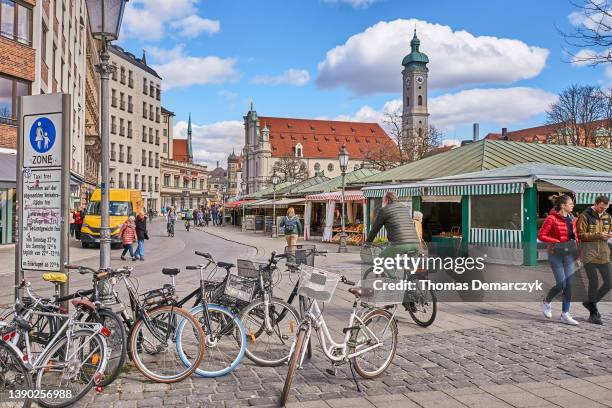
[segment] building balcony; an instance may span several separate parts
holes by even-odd
[[[118,161],[123,163],[125,160],[125,154],[121,152],[119,154],[119,159]]]
[[[127,157],[127,163],[130,164],[132,163],[133,156],[130,154],[128,154]]]
[[[115,161],[116,159],[116,153],[115,151],[111,151],[110,154],[110,159],[111,161]]]
[[[127,106],[127,110],[129,113],[133,113],[134,106],[133,103],[128,103]]]
[[[117,126],[116,124],[112,124],[111,127],[111,133],[116,134],[117,132]]]
[[[126,131],[125,127],[120,127],[119,130],[119,135],[121,136],[125,136],[125,131]]]

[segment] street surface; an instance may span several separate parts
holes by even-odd
[[[348,365],[340,366],[335,377],[326,373],[329,364],[319,349],[317,339],[313,344],[313,360],[306,362],[294,381],[290,407],[437,407],[612,407],[612,309],[608,303],[600,308],[606,325],[596,326],[585,322],[586,312],[579,304],[573,304],[573,313],[581,325],[575,327],[564,325],[555,320],[561,309],[557,301],[553,306],[555,319],[548,321],[541,316],[538,303],[446,303],[439,305],[438,316],[433,326],[424,329],[414,325],[405,311],[400,314],[400,340],[394,363],[382,377],[369,381],[359,380],[361,392],[357,390]],[[202,407],[277,406],[287,370],[286,366],[275,368],[257,367],[246,357],[236,371],[222,378],[208,379],[193,377],[172,386],[148,382],[133,368],[124,374],[101,394],[90,393],[79,405],[85,407],[150,407],[155,406]],[[158,287],[170,280],[160,272],[162,267],[181,267],[176,284],[180,296],[197,286],[198,271],[184,270],[185,265],[201,263],[202,258],[194,254],[195,250],[210,252],[218,260],[234,262],[238,259],[266,260],[272,250],[283,251],[284,239],[273,240],[260,234],[242,232],[232,226],[199,228],[186,232],[182,223],[177,223],[175,238],[166,237],[164,220],[156,220],[150,227],[151,240],[146,242],[145,261],[120,261],[120,250],[112,250],[112,266],[131,264],[142,290]],[[359,256],[354,247],[348,254],[335,254],[336,245],[319,245],[330,252],[328,256],[317,258],[316,265],[358,280],[360,271]],[[352,297],[341,283],[323,313],[334,334],[338,339],[350,312]],[[13,292],[14,248],[0,248],[0,305],[10,305]],[[98,267],[98,249],[82,249],[77,241],[71,243],[71,263]],[[52,285],[33,276],[27,276],[39,294],[52,294]],[[72,275],[71,289],[88,288],[91,284],[88,276]],[[278,294],[285,296],[293,285],[292,278],[284,274]]]

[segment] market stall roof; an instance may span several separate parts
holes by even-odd
[[[341,201],[342,191],[336,191],[336,192],[332,192],[317,194],[310,195],[306,196],[306,201],[316,201],[320,202],[335,201]],[[345,201],[363,201],[365,198],[361,191],[345,191]]]
[[[575,167],[600,171],[612,171],[612,149],[583,147],[548,144],[528,143],[505,141],[482,140],[441,153],[379,173],[356,182],[348,183],[358,186],[387,183],[414,182],[429,179],[507,167],[517,164],[535,162]]]
[[[296,192],[303,196],[311,194],[319,193],[332,192],[341,189],[342,185],[342,176],[337,176],[336,178],[330,179]],[[346,184],[364,179],[380,172],[379,170],[368,168],[362,168],[346,174],[345,179]]]
[[[549,163],[525,163],[502,168],[468,173],[425,180],[418,183],[365,187],[363,191],[366,197],[382,197],[386,191],[396,191],[400,196],[421,195],[481,195],[522,193],[525,187],[531,187],[537,181],[543,181],[576,193],[578,203],[591,203],[596,195],[612,193],[612,172],[608,171],[604,172],[581,168],[548,164]]]
[[[272,207],[276,204],[276,207],[286,207],[290,205],[296,205],[301,203],[304,204],[304,199],[299,198],[297,199],[277,199],[275,204],[273,199],[265,199],[254,201],[250,203],[244,204],[248,208],[263,208]]]
[[[280,194],[280,196],[291,195],[294,193],[301,193],[301,191],[310,187],[330,180],[328,177],[322,176],[316,176],[311,178],[301,181],[295,183],[281,189],[276,189],[277,198]]]
[[[234,208],[234,207],[238,207],[243,204],[246,203],[252,202],[254,200],[234,200],[236,201],[227,202],[225,203],[225,207]]]
[[[269,194],[273,194],[274,189],[272,185],[270,185],[270,186],[266,188],[256,192],[243,196],[243,199],[257,199]],[[291,182],[283,182],[279,184],[276,187],[277,192],[281,189],[289,186],[293,184],[295,184]]]

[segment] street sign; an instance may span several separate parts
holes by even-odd
[[[20,99],[18,145],[17,182],[18,228],[15,283],[19,285],[26,272],[39,273],[45,271],[64,272],[64,265],[69,259],[68,249],[70,182],[70,95],[51,94],[47,95],[24,96]],[[67,284],[62,288],[62,292],[67,292]]]

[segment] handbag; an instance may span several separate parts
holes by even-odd
[[[147,231],[145,231],[144,235],[144,239],[147,240],[149,240],[149,236]]]
[[[553,244],[552,250],[555,255],[564,256],[578,256],[578,249],[577,244],[575,240],[569,240],[569,241],[557,243]]]

